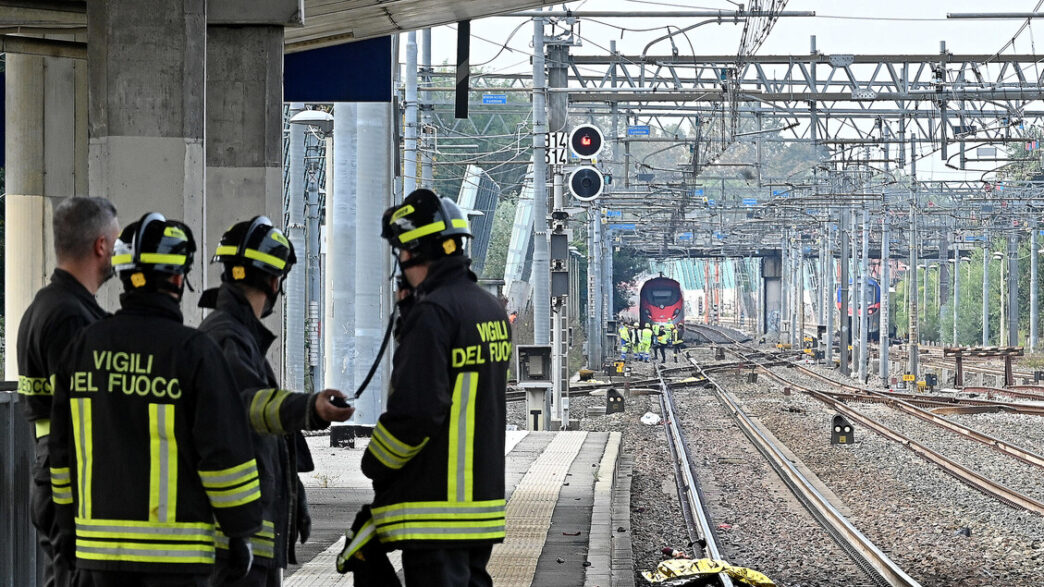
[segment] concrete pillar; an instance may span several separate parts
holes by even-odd
[[[5,258],[5,343],[10,352],[5,354],[5,378],[11,381],[17,377],[17,357],[15,352],[18,326],[22,315],[38,289],[45,285],[55,264],[51,226],[52,209],[56,198],[87,195],[87,93],[86,62],[15,54],[8,54],[6,58],[5,213],[5,243],[8,253]]]
[[[326,281],[325,312],[323,333],[325,338],[324,370],[328,387],[342,390],[350,395],[356,389],[354,364],[355,342],[356,206],[356,105],[352,103],[335,103],[334,108],[334,135],[332,160],[332,173],[327,176],[326,251],[326,264],[324,274]]]
[[[135,0],[110,0],[88,3],[88,42],[90,105],[89,130],[89,193],[107,197],[115,203],[125,224],[151,209],[185,222],[192,228],[198,243],[207,242],[204,220],[204,113],[206,58],[206,0],[175,0],[159,3],[142,3]],[[198,296],[187,291],[182,307],[187,324],[198,324],[203,314],[196,308]],[[200,270],[207,251],[200,251],[190,280],[198,290],[206,285],[206,272]],[[99,299],[104,307],[116,308],[119,286],[103,288]]]
[[[283,28],[278,26],[212,26],[207,27],[206,100],[206,226],[203,235],[198,235],[200,250],[198,259],[206,270],[209,284],[219,284],[221,266],[208,264],[224,231],[233,224],[260,214],[266,215],[278,226],[282,227],[282,74]],[[279,337],[268,353],[275,373],[281,373],[283,338]],[[282,304],[266,322],[270,329],[280,333],[282,327]],[[294,272],[304,272],[303,265],[293,268]]]
[[[361,384],[376,356],[384,330],[386,318],[391,309],[387,278],[391,254],[387,244],[380,237],[380,222],[383,211],[392,204],[392,144],[389,131],[392,125],[392,111],[389,103],[360,103],[357,107],[357,169],[356,186],[357,200],[355,296],[356,317],[355,324],[356,348],[354,369],[356,383]],[[384,399],[383,370],[378,370],[365,393],[356,404],[355,423],[362,425],[374,425],[385,406]],[[390,357],[385,357],[386,364],[390,364]]]

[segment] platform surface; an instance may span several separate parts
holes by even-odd
[[[613,490],[620,445],[619,433],[570,431],[533,433],[509,431],[506,437],[507,536],[503,544],[495,545],[488,568],[498,586],[554,585],[559,586],[610,586],[612,571]],[[289,587],[353,586],[352,576],[337,574],[334,561],[344,544],[344,532],[360,507],[373,499],[370,484],[358,467],[368,440],[360,438],[355,448],[330,448],[328,436],[308,437],[317,471],[300,475],[309,501],[313,527],[309,544],[297,545],[298,565],[291,565],[283,584]],[[401,575],[401,558],[398,550],[388,556]],[[630,569],[617,569],[625,575]],[[628,516],[627,510],[615,514]]]

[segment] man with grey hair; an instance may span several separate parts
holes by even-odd
[[[35,426],[36,458],[33,468],[32,521],[37,530],[39,543],[47,555],[45,587],[64,587],[75,584],[73,561],[60,553],[56,543],[58,532],[52,495],[52,482],[59,490],[69,485],[70,477],[59,474],[52,478],[48,450],[53,388],[52,375],[56,372],[59,358],[67,345],[85,327],[107,314],[97,303],[95,296],[100,286],[113,275],[111,259],[114,245],[120,230],[116,208],[107,199],[92,197],[74,197],[63,200],[54,210],[52,222],[57,264],[49,284],[38,292],[20,321],[17,341],[18,391],[22,396],[26,417]]]

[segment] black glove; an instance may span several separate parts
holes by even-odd
[[[248,538],[244,537],[229,537],[228,577],[229,580],[237,580],[246,576],[249,572],[253,562],[252,546]]]
[[[297,520],[297,527],[301,545],[306,543],[310,535],[312,525],[312,521],[309,513],[306,499],[302,487],[302,492],[298,495]]]

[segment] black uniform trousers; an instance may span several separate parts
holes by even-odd
[[[207,587],[207,574],[150,573],[142,573],[118,571],[100,571],[92,570],[87,572],[93,582],[94,587]]]
[[[659,350],[660,355],[661,359],[661,362],[666,363],[666,345],[662,343],[654,343],[653,348],[653,360],[655,360],[656,351]]]
[[[433,587],[493,587],[493,580],[485,568],[491,556],[492,544],[470,548],[450,549],[426,549],[418,548],[402,550],[402,561],[406,587],[428,586]]]
[[[71,587],[77,584],[73,577],[74,562],[63,556],[57,547],[59,532],[52,495],[48,444],[49,436],[44,436],[36,439],[36,457],[32,468],[33,482],[31,500],[31,520],[37,531],[38,543],[48,559],[44,579],[44,587]]]

